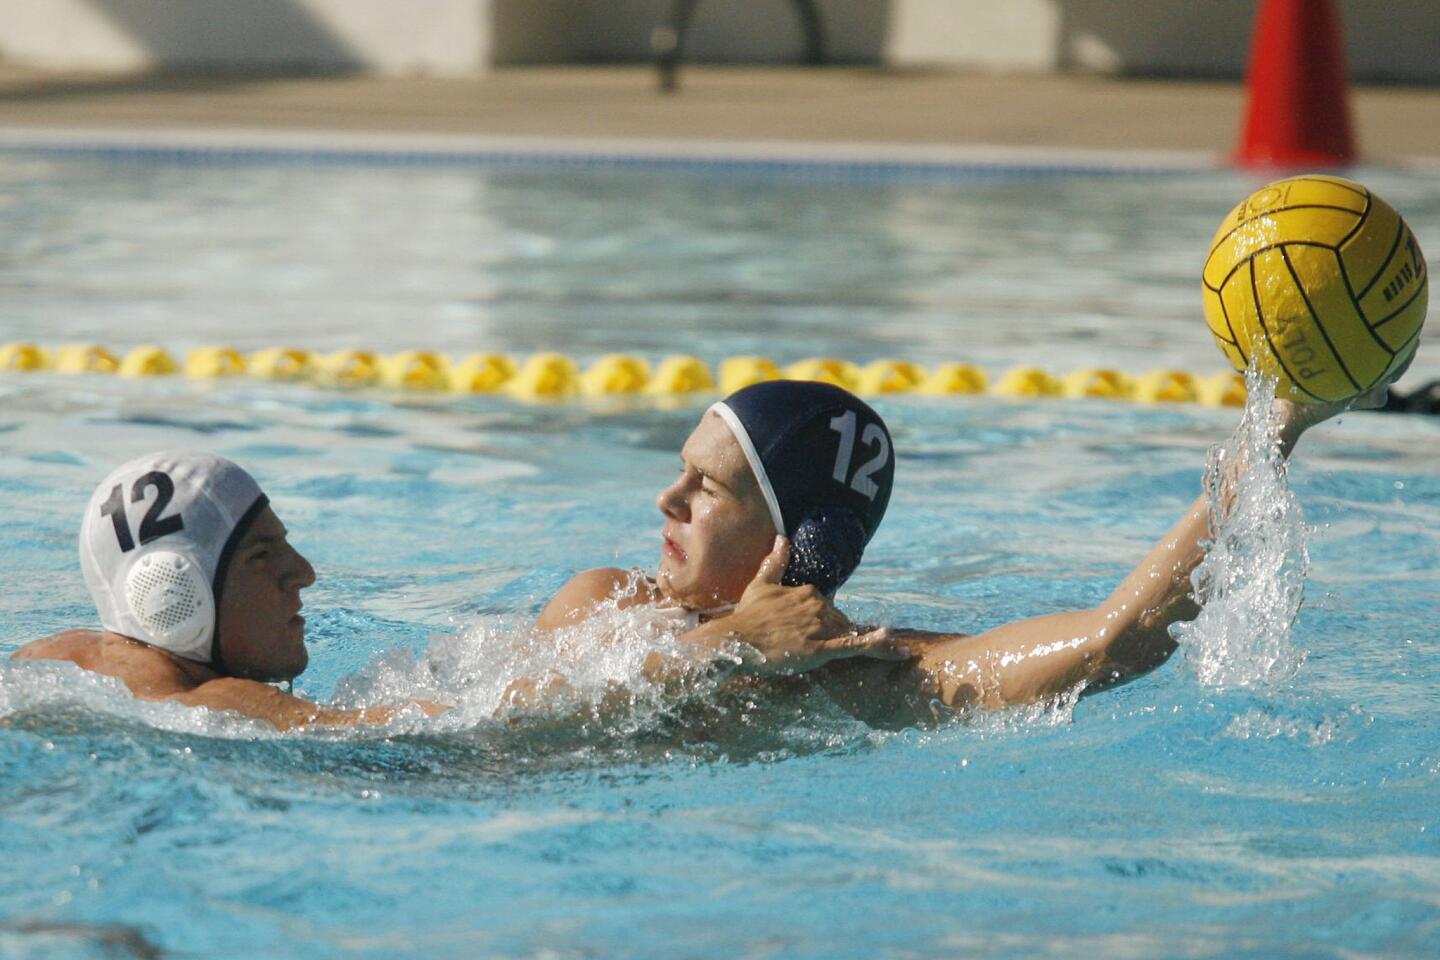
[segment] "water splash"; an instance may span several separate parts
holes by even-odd
[[[1248,401],[1240,423],[1230,440],[1211,448],[1204,481],[1209,501],[1211,544],[1207,556],[1191,575],[1195,598],[1203,606],[1196,620],[1173,628],[1189,669],[1208,687],[1239,687],[1280,682],[1293,675],[1305,658],[1292,642],[1291,629],[1301,605],[1309,560],[1307,546],[1309,529],[1298,501],[1288,486],[1285,460],[1280,453],[1273,409],[1275,382],[1252,371],[1247,374]],[[1221,503],[1221,477],[1231,473],[1233,505],[1226,516]]]
[[[85,670],[73,664],[59,661],[0,662],[0,727],[28,723],[34,718],[48,718],[47,723],[59,720],[62,727],[75,726],[76,717],[129,719],[169,733],[240,739],[273,738],[281,735],[269,724],[247,718],[238,713],[189,707],[173,701],[148,701],[135,698],[120,680]]]
[[[688,625],[683,612],[644,604],[630,606],[641,587],[638,572],[611,597],[598,603],[591,616],[577,624],[552,631],[536,631],[512,618],[487,616],[461,626],[455,633],[434,636],[425,652],[418,658],[403,650],[381,656],[371,666],[341,681],[336,690],[336,702],[358,705],[427,697],[457,704],[456,714],[474,720],[514,710],[562,708],[599,701],[622,687],[638,696],[656,685],[647,678],[645,664],[652,653],[677,659],[692,658],[678,639]]]
[[[1270,710],[1252,709],[1234,717],[1223,731],[1222,736],[1244,740],[1270,740],[1286,738],[1315,747],[1323,747],[1340,737],[1352,741],[1355,735],[1346,728],[1354,726],[1357,710],[1345,709],[1332,714],[1323,714],[1318,717],[1299,715],[1278,715]],[[1361,714],[1361,723],[1365,722],[1365,717]]]

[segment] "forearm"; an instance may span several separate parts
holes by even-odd
[[[1201,610],[1194,596],[1191,576],[1205,558],[1210,541],[1216,537],[1235,505],[1242,475],[1251,467],[1248,457],[1266,455],[1241,440],[1242,424],[1209,471],[1208,490],[1200,496],[1098,610],[1111,632],[1098,643],[1100,655],[1088,680],[1092,688],[1120,682],[1153,669],[1165,661],[1177,646],[1169,630],[1177,623],[1195,619]],[[1287,405],[1281,408],[1278,422],[1271,420],[1276,453],[1282,461],[1289,457],[1303,432],[1316,421],[1316,412]]]
[[[915,665],[930,695],[949,707],[994,709],[1039,701],[1055,696],[1090,678],[1100,657],[1097,647],[1104,638],[1096,610],[1045,615],[1006,625],[978,635],[927,635],[928,642],[916,658]]]
[[[351,709],[328,707],[287,694],[266,685],[250,681],[225,678],[204,684],[190,691],[166,697],[189,706],[202,706],[212,709],[238,712],[250,718],[267,722],[282,731],[312,726],[382,725],[388,723],[405,707],[377,706]],[[428,714],[443,708],[438,705],[418,702],[407,706],[417,706]]]
[[[1200,610],[1192,594],[1191,575],[1206,556],[1206,543],[1216,534],[1211,523],[1222,523],[1234,504],[1239,478],[1247,468],[1247,446],[1237,432],[1210,474],[1212,490],[1198,498],[1103,603],[1091,609],[1034,618],[1006,625],[975,637],[931,637],[917,663],[936,695],[948,705],[993,707],[1032,702],[1055,696],[1083,683],[1088,692],[1125,681],[1159,667],[1177,647],[1169,631],[1174,624],[1195,618]],[[1275,439],[1280,457],[1287,457],[1306,428],[1323,417],[1323,411],[1281,406]]]
[[[1095,635],[1088,647],[1091,656],[1084,680],[1093,688],[1122,682],[1160,666],[1177,647],[1169,632],[1173,624],[1194,619],[1199,612],[1189,577],[1205,557],[1205,544],[1211,535],[1208,497],[1202,494],[1190,506],[1187,511],[1105,601],[1093,611],[1096,619]]]

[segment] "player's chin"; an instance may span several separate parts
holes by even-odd
[[[304,672],[308,665],[308,652],[302,647],[297,652],[293,653],[282,663],[270,664],[266,679],[272,682],[286,682],[294,679]]]
[[[272,674],[279,680],[290,680],[302,673],[308,667],[308,651],[303,641],[303,625],[301,625],[287,643],[282,656],[276,658],[275,662],[270,665]]]
[[[660,592],[666,599],[686,605],[691,605],[693,599],[694,585],[684,571],[678,571],[668,566],[663,561],[657,574],[656,585]]]
[[[656,581],[662,590],[672,590],[687,579],[685,567],[673,560],[662,551],[657,569]]]
[[[655,580],[656,588],[663,597],[673,600],[678,599],[676,595],[675,578],[673,572],[667,568],[662,559]]]

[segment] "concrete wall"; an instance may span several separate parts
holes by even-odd
[[[947,66],[1000,71],[1047,71],[1054,68],[1059,14],[1054,0],[1008,0],[1002,3],[987,3],[982,0],[896,0],[889,4],[889,28],[885,45],[886,62],[906,66]]]
[[[417,72],[473,74],[490,60],[490,0],[148,0],[0,0],[0,59],[6,62],[56,69],[131,71],[156,67],[338,70],[365,69],[393,73]]]
[[[815,0],[825,20],[831,55],[838,62],[871,62],[906,67],[942,67],[975,70],[1044,72],[1071,71],[1207,78],[1238,78],[1244,73],[1258,0]],[[1364,80],[1440,82],[1440,0],[1342,0],[1340,6],[1352,76]],[[685,59],[695,62],[793,62],[800,52],[800,36],[790,0],[700,0]],[[636,61],[646,58],[650,26],[662,21],[670,0],[574,0],[582,36],[566,53],[575,60]]]
[[[390,73],[472,74],[497,65],[582,62],[641,62],[649,60],[651,31],[667,17],[673,0],[0,0],[0,60],[39,67],[119,71],[159,67],[359,69]],[[824,20],[828,53],[833,62],[998,71],[1072,71],[1194,77],[1240,77],[1244,70],[1257,0],[815,0]],[[1341,0],[1352,76],[1361,80],[1440,83],[1440,0]],[[792,0],[699,0],[684,54],[687,62],[790,63],[800,59],[804,40]]]
[[[1151,0],[1053,0],[1059,15],[1056,31],[1056,64],[1059,68],[1148,75],[1234,78],[1245,73],[1257,0],[1198,0],[1186,4]],[[1340,7],[1351,76],[1358,80],[1435,82],[1440,79],[1440,0],[1342,0]]]

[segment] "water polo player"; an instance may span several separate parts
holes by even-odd
[[[861,548],[882,516],[893,473],[883,462],[866,476],[882,488],[863,502],[820,481],[846,477],[857,493],[854,458],[861,443],[870,444],[877,460],[889,441],[882,424],[854,397],[809,422],[812,429],[787,434],[790,391],[815,396],[819,385],[768,384],[748,389],[711,409],[685,444],[681,477],[658,498],[666,520],[663,558],[658,576],[631,603],[679,603],[695,623],[712,616],[692,632],[703,644],[723,635],[762,579],[778,582],[779,550],[765,557],[765,539],[779,528],[801,542],[827,545],[819,555],[792,562],[785,576],[834,588],[853,570]],[[1169,628],[1199,615],[1189,576],[1204,558],[1211,532],[1209,498],[1203,493],[1104,602],[1091,608],[1021,620],[975,635],[886,628],[861,634],[828,604],[810,607],[812,637],[851,634],[795,653],[796,669],[820,668],[811,674],[834,699],[862,718],[887,724],[929,717],[937,703],[953,708],[992,708],[1036,702],[1078,689],[1085,694],[1132,679],[1162,664],[1177,647]],[[624,571],[604,568],[576,576],[543,611],[539,626],[553,627],[584,618],[628,581]],[[1305,430],[1348,409],[1375,409],[1385,404],[1386,386],[1350,402],[1300,404],[1277,398],[1271,410],[1281,455],[1287,458]],[[829,445],[803,441],[792,456],[778,456],[776,436],[823,437],[825,427],[836,431]],[[843,520],[832,529],[834,513],[858,509],[863,539]],[[1233,475],[1221,480],[1220,503],[1233,502]],[[736,632],[764,631],[761,617]],[[804,521],[821,520],[812,542]],[[759,564],[762,570],[747,588],[745,577]],[[723,610],[739,596],[741,604],[727,618]],[[766,403],[761,415],[750,399]],[[854,410],[854,433],[845,412]],[[782,461],[795,473],[780,475]]]
[[[120,678],[137,698],[236,711],[284,729],[306,724],[381,723],[393,717],[393,708],[333,709],[294,697],[268,684],[297,677],[308,664],[300,593],[315,582],[315,571],[287,540],[287,532],[253,477],[231,461],[203,453],[163,452],[136,459],[115,470],[96,488],[82,521],[80,552],[83,575],[95,602],[102,628],[71,630],[25,645],[15,659],[65,660],[91,671]]]
[[[664,518],[662,552],[657,575],[633,590],[634,575],[616,568],[593,569],[577,575],[547,604],[536,624],[545,630],[586,620],[603,600],[617,599],[621,606],[653,604],[677,610],[689,632],[683,636],[701,646],[740,639],[764,651],[767,661],[800,670],[843,656],[899,657],[896,645],[862,636],[826,599],[853,573],[886,511],[894,478],[893,446],[883,419],[863,401],[844,390],[824,383],[778,380],[750,386],[711,406],[682,447],[680,476],[657,497]]]

